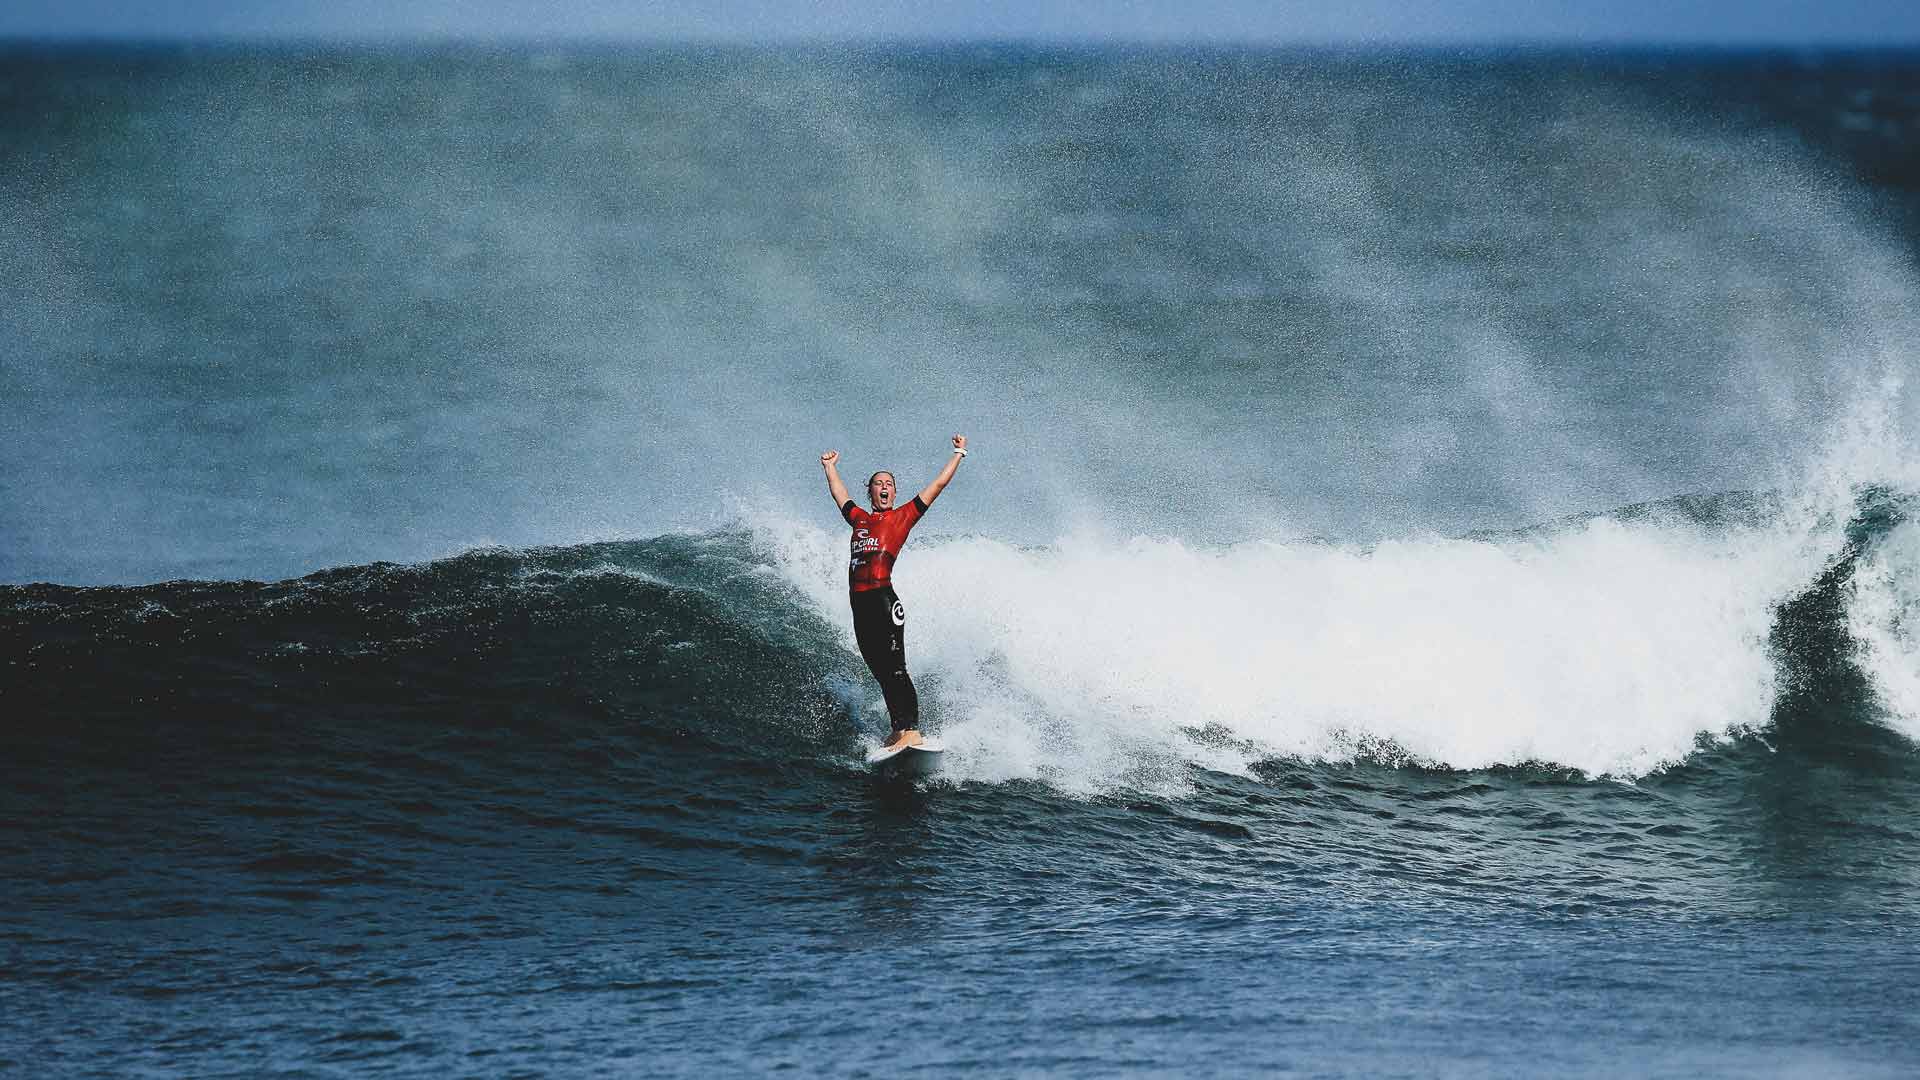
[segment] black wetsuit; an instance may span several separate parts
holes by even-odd
[[[854,628],[860,652],[881,687],[891,718],[891,728],[895,731],[918,728],[919,708],[917,692],[906,669],[904,646],[905,608],[889,584],[879,588],[850,594]]]

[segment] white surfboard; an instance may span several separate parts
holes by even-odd
[[[877,747],[869,751],[866,759],[869,769],[875,772],[906,775],[924,775],[938,768],[944,748],[935,740],[925,740],[915,744],[903,744],[890,747]]]

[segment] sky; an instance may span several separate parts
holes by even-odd
[[[1293,43],[1613,43],[1754,45],[1920,45],[1920,0],[1230,0],[656,0],[143,0],[0,0],[0,37],[396,40],[637,40],[762,41],[980,39],[994,40]]]

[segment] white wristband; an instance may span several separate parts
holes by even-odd
[[[955,448],[954,453],[964,458],[968,452],[965,448]]]

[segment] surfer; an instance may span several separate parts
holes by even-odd
[[[895,507],[895,478],[885,469],[873,474],[866,485],[871,510],[857,508],[837,472],[838,451],[830,450],[820,455],[830,491],[845,520],[853,528],[849,566],[850,598],[855,634],[860,652],[882,689],[893,727],[884,746],[920,743],[918,695],[906,670],[904,651],[905,608],[891,586],[891,570],[909,533],[954,476],[961,459],[967,455],[965,436],[956,434],[952,437],[953,453],[937,477],[905,506]]]

